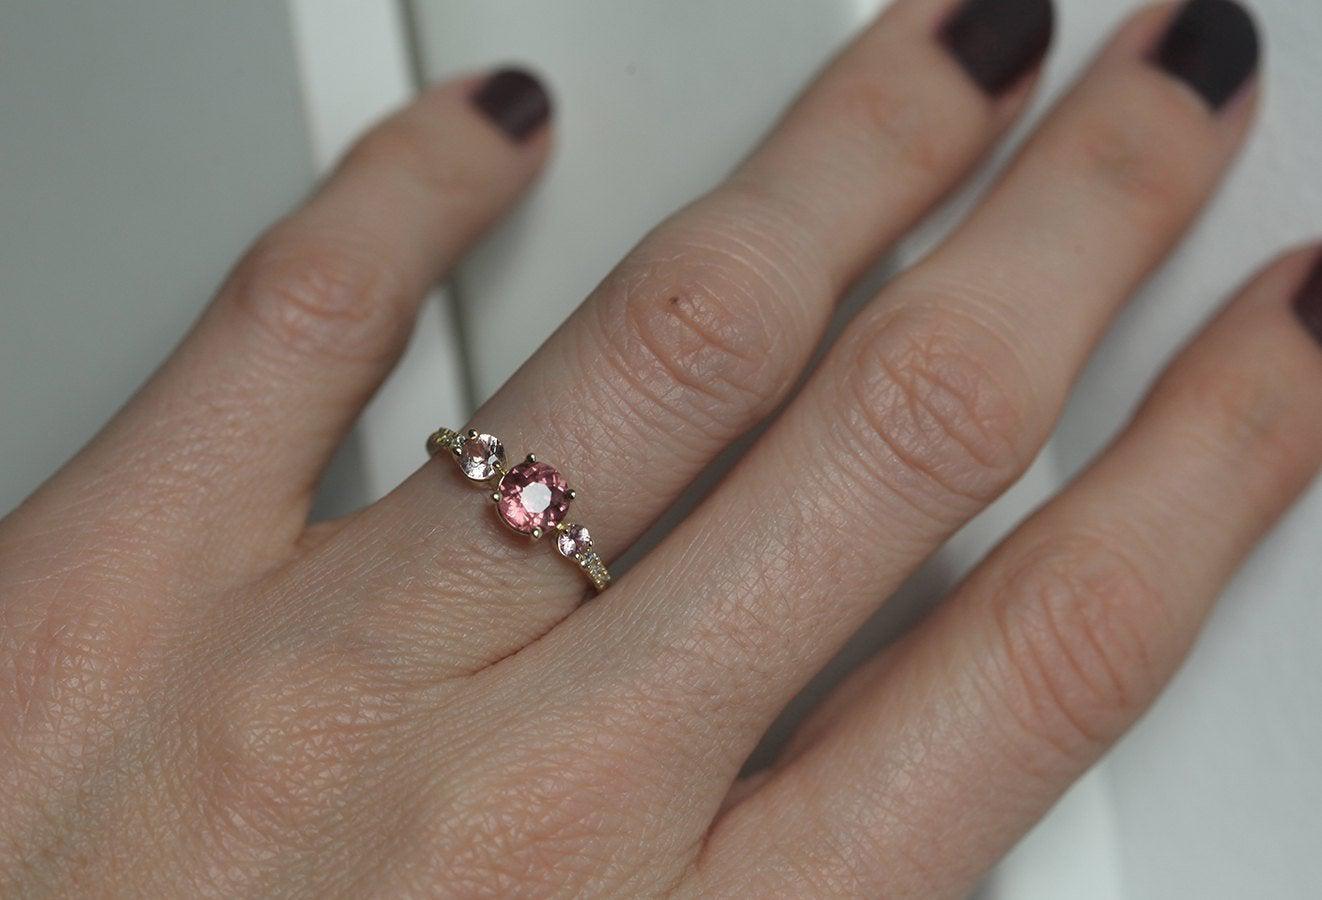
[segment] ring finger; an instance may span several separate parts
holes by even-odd
[[[771,410],[791,385],[816,344],[840,292],[962,174],[1020,109],[1051,30],[1051,8],[1047,0],[900,0],[835,61],[765,143],[726,183],[649,234],[570,319],[473,419],[479,428],[563,468],[602,555],[609,558],[631,543],[721,449]],[[454,470],[426,467],[347,530],[343,540],[354,542],[353,592],[369,593],[383,651],[396,660],[416,659],[426,676],[474,670],[513,651],[563,617],[582,597],[586,585],[571,567],[551,561],[530,563],[527,549],[480,507],[480,495],[467,496]]]

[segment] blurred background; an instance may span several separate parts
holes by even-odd
[[[885,4],[874,0],[670,0],[665,4],[592,0],[233,0],[221,3],[0,0],[0,514],[10,509],[85,441],[169,351],[247,242],[306,193],[352,135],[431,79],[515,61],[542,72],[557,98],[558,147],[547,177],[521,209],[427,306],[405,360],[342,452],[322,495],[323,512],[352,508],[383,494],[423,460],[420,438],[437,422],[461,422],[555,326],[646,228],[725,173],[836,47]],[[1314,490],[1252,560],[1227,593],[1191,661],[1155,709],[1007,860],[981,892],[988,898],[1322,898],[1322,490]],[[777,735],[841,671],[903,627],[1023,514],[1079,467],[1118,426],[1161,363],[1245,274],[1281,248],[1322,233],[1322,9],[1316,0],[1253,0],[1267,39],[1267,89],[1262,122],[1229,182],[1182,249],[1126,312],[1090,367],[1054,440],[1021,485],[967,529],[880,614],[778,726]],[[1059,31],[1034,116],[1066,85],[1132,0],[1058,0]],[[925,250],[960,217],[1015,142],[866,280],[857,297]],[[514,334],[501,326],[517,314],[526,325]]]

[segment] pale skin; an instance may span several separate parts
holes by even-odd
[[[511,142],[468,102],[475,78],[438,86],[368,134],[309,201],[257,241],[173,356],[87,447],[0,525],[0,895],[961,897],[1142,712],[1178,665],[1221,586],[1322,463],[1322,350],[1289,310],[1317,249],[1289,252],[1257,274],[1173,363],[1121,436],[1084,474],[1012,534],[926,621],[850,678],[809,718],[771,768],[741,780],[740,767],[780,709],[924,558],[1019,476],[1047,436],[1076,374],[1113,315],[1183,234],[1247,135],[1258,87],[1253,84],[1217,112],[1143,58],[1173,12],[1162,5],[1127,20],[967,221],[934,253],[884,287],[718,489],[633,568],[591,603],[580,571],[499,525],[486,498],[444,458],[429,462],[388,497],[345,519],[308,526],[309,503],[327,459],[398,355],[424,293],[529,185],[548,156],[552,129]],[[931,36],[949,0],[900,0],[830,65],[730,179],[656,228],[470,422],[558,466],[578,492],[572,516],[590,526],[604,559],[618,557],[723,448],[787,399],[844,288],[965,175],[1026,106],[1034,77],[995,97],[980,91]]]

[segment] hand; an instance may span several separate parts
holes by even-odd
[[[550,146],[547,97],[530,77],[511,72],[439,86],[367,135],[312,200],[258,241],[177,352],[87,448],[0,525],[0,892],[6,896],[953,896],[965,892],[1142,711],[1179,662],[1221,584],[1322,462],[1322,275],[1316,251],[1290,253],[1257,277],[1176,361],[1120,438],[1088,471],[1011,535],[929,619],[858,671],[808,719],[773,767],[741,778],[741,767],[774,716],[909,572],[1020,475],[1050,431],[1074,376],[1111,315],[1179,238],[1242,141],[1254,107],[1257,40],[1245,14],[1223,0],[1144,10],[1127,22],[971,216],[937,251],[891,283],[851,324],[778,418],[700,507],[594,601],[580,569],[502,525],[444,451],[387,498],[345,519],[307,526],[309,501],[328,457],[397,356],[420,298],[535,175]],[[614,560],[728,444],[787,400],[845,287],[953,186],[1023,109],[1051,29],[1046,0],[900,0],[832,64],[761,147],[722,186],[657,227],[471,421],[519,454],[535,450],[579,491],[569,517],[589,526],[601,557]]]

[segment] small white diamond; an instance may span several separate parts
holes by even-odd
[[[465,437],[460,444],[458,461],[461,469],[468,478],[477,481],[485,481],[494,476],[504,461],[505,452],[500,440],[489,434],[479,434],[473,438]]]
[[[583,526],[570,524],[559,535],[557,541],[557,550],[565,557],[573,559],[579,554],[588,551],[592,546],[592,540],[587,528]]]

